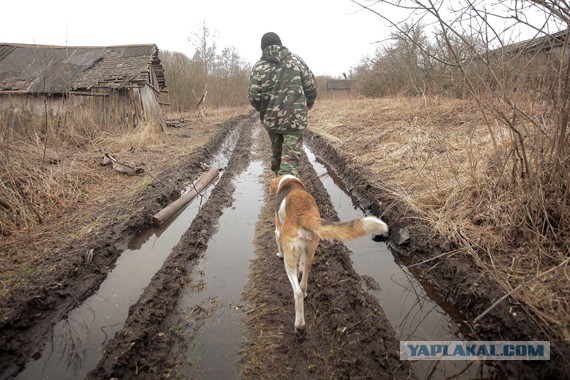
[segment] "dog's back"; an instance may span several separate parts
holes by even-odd
[[[370,216],[345,222],[330,222],[321,218],[319,210],[315,200],[311,194],[306,190],[301,181],[293,177],[288,179],[280,186],[276,189],[275,206],[276,215],[280,215],[280,222],[285,224],[285,218],[288,218],[290,223],[296,226],[303,228],[312,232],[322,239],[326,240],[349,241],[370,234],[388,234],[388,226],[378,218]]]
[[[316,211],[318,214],[318,209],[314,199],[306,190],[302,183],[297,180],[292,180],[286,182],[279,188],[275,198],[275,212],[277,213],[281,207],[283,202],[287,199],[286,207],[292,208],[292,212],[308,208],[312,211]]]

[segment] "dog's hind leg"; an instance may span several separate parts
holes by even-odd
[[[281,244],[280,231],[280,230],[276,228],[275,231],[276,244],[277,244],[278,251],[276,255],[280,258],[283,258],[283,252]]]
[[[303,252],[300,257],[298,265],[298,276],[299,280],[300,280],[304,272],[306,259],[306,252]]]
[[[304,295],[298,280],[297,261],[294,266],[288,265],[287,261],[285,261],[285,267],[287,275],[293,289],[295,305],[295,321],[294,326],[296,335],[301,340],[304,336],[305,331],[304,308]]]
[[[302,276],[300,284],[304,297],[308,296],[307,295],[308,283],[308,279],[309,275],[312,265],[314,257],[315,252],[318,245],[319,239],[318,237],[314,237],[311,241],[307,242],[305,249],[301,256],[301,262],[300,269],[302,272]]]

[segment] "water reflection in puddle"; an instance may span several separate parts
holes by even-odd
[[[125,250],[117,260],[115,268],[109,274],[96,293],[83,302],[80,306],[69,313],[68,317],[55,325],[50,342],[46,344],[40,358],[30,360],[23,371],[18,375],[16,379],[39,379],[43,378],[64,379],[82,379],[96,364],[99,359],[103,344],[122,328],[128,314],[128,308],[136,302],[149,282],[193,220],[200,207],[200,199],[195,199],[182,213],[159,229],[151,228],[130,245],[131,249]],[[204,197],[208,197],[212,186],[203,193]]]
[[[262,174],[264,167],[260,161],[253,161],[245,172],[234,178],[234,201],[232,207],[225,210],[219,221],[218,230],[208,242],[208,248],[192,272],[192,288],[186,289],[177,307],[178,313],[186,318],[186,325],[196,327],[187,354],[187,362],[182,370],[186,378],[213,379],[232,379],[238,377],[237,366],[243,338],[241,326],[245,306],[240,298],[248,277],[250,261],[254,258],[255,248],[253,244],[256,224],[264,199],[262,184],[259,178]],[[206,321],[200,326],[196,326],[195,321],[197,316]]]
[[[136,302],[155,274],[188,228],[215,186],[217,179],[178,214],[159,228],[150,228],[140,234],[118,258],[113,269],[101,285],[98,291],[69,313],[67,317],[56,324],[52,330],[50,339],[41,352],[27,362],[25,368],[17,375],[16,379],[83,379],[96,365],[101,355],[103,345],[121,329],[128,315],[128,308]],[[210,166],[225,167],[237,143],[238,130],[234,130],[228,136],[217,153],[212,159]]]
[[[369,276],[379,285],[378,289],[369,290],[378,300],[386,314],[396,333],[396,338],[401,341],[412,340],[451,341],[464,340],[461,329],[452,317],[459,321],[459,315],[434,294],[428,294],[424,288],[408,269],[400,264],[384,243],[375,242],[370,239],[364,238],[344,243],[353,252],[351,256],[355,270],[361,275]],[[339,218],[344,221],[364,216],[358,205],[357,200],[352,199],[343,183],[329,166],[314,155],[306,146],[305,152],[327,191]],[[412,363],[419,378],[441,379],[452,378],[463,379],[488,377],[487,368],[480,364],[463,361],[420,361]]]

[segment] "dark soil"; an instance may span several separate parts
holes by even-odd
[[[353,269],[349,250],[342,244],[321,241],[317,250],[309,282],[308,295],[305,301],[305,312],[307,324],[307,334],[302,343],[298,342],[293,332],[294,308],[291,287],[287,278],[282,261],[276,257],[277,248],[275,244],[273,214],[273,198],[265,194],[268,198],[257,228],[257,256],[252,264],[249,282],[244,296],[252,306],[246,321],[248,338],[243,357],[243,378],[278,378],[282,379],[301,378],[333,379],[338,378],[360,378],[373,379],[392,378],[401,379],[414,377],[409,363],[399,361],[399,342],[395,339],[393,330],[377,300],[363,289],[361,277]],[[329,197],[309,161],[304,156],[300,169],[302,181],[317,201],[323,218],[333,221],[339,220]],[[272,173],[267,173],[266,184],[272,177]],[[269,148],[269,140],[264,146]]]
[[[175,358],[185,351],[178,335],[171,333],[167,318],[176,318],[172,316],[179,296],[189,278],[194,262],[207,248],[209,239],[216,230],[217,221],[225,208],[231,206],[233,190],[232,179],[247,167],[250,159],[251,135],[251,120],[246,120],[232,127],[241,129],[241,133],[236,147],[213,192],[162,267],[155,275],[150,284],[144,291],[137,303],[130,308],[129,315],[122,332],[107,344],[98,366],[89,376],[97,379],[118,378],[170,378],[176,365]]]
[[[255,117],[243,117],[219,126],[219,132],[201,149],[187,160],[163,172],[145,189],[129,198],[120,196],[93,217],[108,216],[108,227],[82,240],[64,239],[53,262],[48,260],[37,269],[37,282],[12,293],[0,306],[0,378],[8,378],[19,371],[27,359],[40,351],[53,324],[95,291],[131,240],[151,223],[151,216],[178,197],[185,182],[201,173],[200,163],[207,162],[231,129],[239,128],[241,132],[237,147],[209,199],[138,301],[130,309],[123,330],[105,345],[103,356],[89,377],[99,379],[179,378],[177,367],[185,351],[183,338],[170,331],[178,296],[187,283],[194,264],[207,247],[223,209],[232,205],[232,179],[247,167],[254,153],[268,158],[266,133],[259,133],[260,142],[252,141],[251,129],[257,122]],[[325,242],[320,243],[309,285],[309,295],[306,302],[307,338],[299,343],[293,333],[293,297],[282,263],[276,256],[271,212],[272,200],[269,195],[257,225],[256,252],[244,297],[251,304],[245,321],[246,343],[242,355],[242,377],[247,378],[414,378],[409,363],[399,361],[397,339],[378,302],[362,288],[361,279],[352,267],[348,250],[342,245]],[[398,247],[403,260],[418,262],[454,248],[407,211],[404,204],[368,184],[365,168],[350,166],[348,159],[316,136],[308,139],[314,151],[335,167],[362,200],[363,206],[384,219],[394,231],[403,226],[410,226],[413,238],[407,247]],[[490,279],[472,269],[469,258],[460,256],[431,262],[416,269],[418,277],[436,288],[441,296],[457,307],[467,321],[472,320],[501,295]],[[549,340],[519,305],[504,302],[471,328],[475,340]],[[567,378],[565,345],[554,342],[551,362],[496,362],[503,374],[518,378]],[[331,220],[337,219],[329,198],[306,158],[302,163],[302,179],[315,197],[324,217]],[[81,254],[96,246],[92,261],[86,261]]]
[[[417,278],[429,287],[434,287],[438,295],[456,308],[463,317],[463,323],[471,332],[470,340],[501,341],[551,341],[551,361],[504,361],[487,364],[498,367],[500,377],[523,379],[554,378],[558,379],[570,378],[570,351],[565,343],[552,338],[541,329],[539,324],[524,307],[507,299],[495,307],[476,324],[470,323],[504,294],[499,286],[487,275],[478,271],[468,255],[444,256],[440,259],[435,259],[414,267],[412,271]],[[402,246],[391,244],[392,251],[406,264],[419,263],[455,249],[451,243],[435,233],[433,228],[411,212],[405,203],[381,189],[370,186],[366,168],[353,164],[354,160],[338,151],[324,139],[308,132],[306,141],[324,160],[332,164],[364,208],[380,215],[390,224],[392,235],[401,228],[408,227],[411,234],[410,242]]]
[[[318,318],[308,318],[308,337],[300,344],[293,333],[294,312],[292,293],[282,262],[275,255],[274,227],[260,222],[258,226],[257,257],[252,266],[252,278],[244,296],[251,305],[246,330],[249,339],[243,350],[243,376],[247,378],[407,378],[412,376],[409,364],[398,361],[398,345],[391,327],[376,300],[363,290],[359,277],[352,269],[348,251],[343,245],[323,243],[319,250],[312,275],[309,296],[307,300],[307,317],[317,313]],[[194,265],[192,261],[206,251],[208,238],[215,232],[216,222],[223,210],[232,204],[232,179],[246,167],[254,153],[268,157],[269,152],[255,152],[268,148],[269,142],[265,133],[257,135],[264,141],[254,144],[251,140],[251,125],[243,124],[240,139],[228,165],[206,204],[139,300],[131,309],[123,331],[106,345],[103,359],[91,374],[92,378],[160,378],[180,377],[177,365],[185,360],[183,356],[186,352],[184,338],[169,331],[173,321],[180,322],[175,313],[176,301]],[[313,191],[325,214],[334,220],[333,208],[315,173],[305,159],[303,163],[303,179]],[[263,350],[263,359],[259,358],[259,335],[271,338],[271,347]],[[271,214],[271,199],[267,199],[263,215]]]
[[[105,278],[121,253],[128,248],[128,243],[152,223],[152,216],[174,200],[178,198],[185,184],[202,173],[200,163],[207,161],[231,129],[247,123],[243,117],[220,126],[217,133],[187,161],[162,172],[151,184],[138,193],[129,195],[120,194],[83,222],[87,224],[99,218],[107,221],[105,227],[83,239],[77,241],[75,230],[63,235],[53,243],[55,254],[53,259],[47,259],[35,268],[34,278],[9,294],[0,305],[1,318],[0,325],[0,378],[6,378],[18,372],[28,358],[39,354],[53,325],[94,292]],[[92,260],[88,261],[84,259],[84,253],[95,247]],[[83,226],[76,226],[78,231]]]

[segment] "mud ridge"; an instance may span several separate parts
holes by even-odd
[[[281,261],[273,253],[276,249],[272,223],[264,223],[271,215],[272,200],[267,198],[256,228],[256,261],[251,264],[249,282],[244,294],[250,305],[247,312],[246,333],[251,339],[241,352],[242,378],[413,378],[409,363],[398,361],[398,345],[394,332],[375,298],[363,290],[360,278],[353,269],[348,250],[343,244],[321,243],[312,273],[307,306],[308,337],[304,342],[298,343],[292,331],[294,312],[292,292]],[[178,335],[170,327],[184,325],[184,318],[176,315],[176,306],[184,286],[192,286],[192,280],[187,278],[205,250],[223,210],[232,204],[233,180],[259,152],[250,150],[269,148],[269,141],[256,138],[254,143],[243,135],[252,135],[242,125],[244,130],[228,166],[208,201],[135,305],[131,307],[125,327],[104,348],[104,354],[96,369],[90,373],[89,378],[177,378],[182,376],[179,372],[187,352],[185,339],[195,332],[192,326],[184,326],[185,336]],[[305,156],[302,163],[303,179],[317,198],[324,216],[332,220],[338,220],[328,195]],[[264,346],[261,354],[257,349],[260,335],[271,340],[271,347]],[[252,367],[249,363],[264,354],[261,367]],[[207,318],[208,310],[196,316],[196,325],[200,325],[199,318]],[[267,161],[269,155],[266,150],[261,156]],[[266,176],[271,175],[266,168]]]
[[[167,258],[161,269],[156,273],[137,302],[129,310],[129,315],[123,329],[105,345],[103,354],[96,368],[89,373],[88,378],[99,379],[118,378],[125,379],[130,378],[145,379],[168,378],[175,365],[173,358],[177,357],[177,353],[172,351],[173,347],[180,348],[183,343],[179,336],[170,331],[171,327],[166,321],[175,308],[180,294],[189,281],[189,276],[196,261],[207,248],[209,238],[215,233],[217,222],[224,209],[232,205],[233,178],[247,167],[250,159],[251,133],[251,120],[249,119],[232,126],[240,129],[240,136],[228,164],[206,203],[202,207],[189,228]]]
[[[501,289],[492,278],[478,270],[467,255],[456,256],[433,260],[428,263],[416,266],[412,272],[423,283],[428,282],[435,287],[437,293],[463,315],[464,323],[473,333],[465,339],[474,340],[551,341],[551,361],[500,361],[488,364],[497,367],[504,376],[522,379],[553,378],[570,378],[570,351],[564,343],[551,339],[519,304],[507,299],[489,312],[478,324],[474,325],[470,322],[489,307],[494,301],[503,296]],[[339,151],[323,137],[307,130],[305,142],[318,155],[330,164],[359,200],[363,208],[375,214],[379,212],[391,227],[392,234],[400,228],[408,226],[412,235],[409,244],[403,246],[392,246],[395,255],[407,264],[418,263],[443,253],[453,251],[456,247],[419,218],[399,199],[382,189],[370,185],[370,181],[366,179],[367,170]]]
[[[242,378],[270,378],[275,379],[308,378],[322,379],[343,378],[414,378],[413,372],[408,363],[399,361],[399,347],[393,330],[377,300],[363,289],[360,276],[353,269],[349,250],[342,244],[320,241],[309,280],[308,296],[305,301],[305,312],[307,327],[307,336],[303,342],[298,342],[293,332],[294,306],[292,291],[283,266],[283,261],[275,255],[276,249],[273,219],[273,201],[266,191],[266,202],[257,226],[256,247],[256,257],[250,267],[249,281],[244,292],[245,299],[249,301],[251,308],[246,317],[246,342],[242,355]],[[332,221],[339,220],[329,196],[307,158],[303,155],[300,171],[303,182],[316,199],[323,217]],[[266,184],[273,174],[267,170]]]
[[[128,242],[152,222],[152,215],[178,197],[186,181],[201,172],[200,162],[204,162],[223,141],[229,130],[247,117],[241,116],[215,127],[219,130],[208,143],[189,156],[188,160],[157,175],[151,185],[145,187],[134,199],[125,199],[120,195],[111,201],[104,211],[90,217],[88,223],[95,223],[99,220],[105,220],[104,229],[97,229],[92,235],[79,237],[78,231],[72,231],[66,235],[62,235],[61,248],[52,256],[57,259],[47,260],[36,268],[33,278],[42,278],[41,282],[37,284],[30,282],[13,291],[0,305],[0,378],[6,378],[18,371],[33,354],[41,352],[51,328],[71,310],[92,294],[106,277],[118,257],[128,247]],[[82,254],[93,248],[93,259],[87,263]]]

